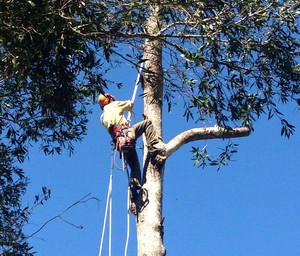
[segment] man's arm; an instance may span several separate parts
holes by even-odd
[[[133,102],[132,100],[128,100],[126,101],[118,101],[118,105],[117,103],[119,109],[123,112],[127,111],[131,111],[133,106]]]

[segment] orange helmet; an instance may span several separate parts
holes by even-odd
[[[114,97],[112,95],[106,94],[100,94],[98,98],[98,101],[102,110],[103,110],[104,106],[112,102],[113,100],[114,102]]]

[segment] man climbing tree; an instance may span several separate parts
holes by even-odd
[[[166,151],[162,139],[157,136],[151,121],[147,119],[135,124],[131,128],[128,120],[124,116],[124,111],[131,111],[133,106],[133,101],[115,101],[114,97],[108,94],[100,94],[98,101],[103,113],[101,116],[101,121],[111,136],[115,145],[115,148],[124,154],[125,161],[129,164],[131,170],[130,185],[133,189],[141,189],[143,182],[141,178],[141,171],[138,156],[135,147],[135,140],[139,138],[144,133],[147,144],[147,149],[148,153],[155,165],[162,165],[166,158]]]
[[[188,121],[194,120],[197,126],[179,134],[166,143],[166,160],[184,144],[196,140],[218,138],[230,138],[249,135],[255,121],[265,113],[271,118],[278,118],[282,126],[281,134],[289,137],[295,129],[285,118],[281,110],[281,105],[290,102],[298,106],[300,93],[299,42],[299,0],[211,1],[130,0],[100,1],[34,1],[9,1],[2,6],[1,33],[1,96],[1,127],[6,131],[4,137],[10,139],[14,157],[24,157],[24,142],[36,141],[42,138],[52,138],[58,145],[46,139],[41,148],[47,153],[60,152],[61,145],[80,138],[86,129],[86,99],[109,85],[103,76],[107,71],[105,64],[112,68],[111,63],[127,62],[136,65],[142,58],[147,61],[144,72],[143,94],[144,98],[144,113],[152,123],[158,137],[162,137],[162,113],[163,101],[170,111],[178,100],[182,101],[184,115]],[[137,225],[138,256],[164,256],[166,251],[163,241],[162,199],[164,166],[158,167],[150,162],[147,168],[146,181],[142,187],[147,189],[150,203],[139,214]],[[195,148],[193,152],[198,163],[211,160]],[[117,47],[125,44],[131,46],[132,52],[123,54]],[[203,123],[207,128],[199,128],[199,122]],[[230,150],[224,155],[230,160]],[[225,163],[217,160],[213,165]]]

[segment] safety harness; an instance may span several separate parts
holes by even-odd
[[[117,125],[119,126],[114,126],[109,129],[109,131],[113,140],[113,141],[115,148],[116,149],[120,152],[126,153],[135,148],[136,144],[136,141],[135,132],[133,128],[128,126],[129,125]]]
[[[127,117],[128,123],[129,124],[113,126],[109,128],[109,132],[112,137],[115,148],[121,153],[126,153],[130,150],[136,147],[136,140],[135,133],[134,129],[130,126],[132,112],[130,110]],[[134,103],[136,95],[138,86],[140,82],[142,70],[143,70],[145,63],[144,61],[140,63],[140,66],[133,93],[131,101],[132,100]]]

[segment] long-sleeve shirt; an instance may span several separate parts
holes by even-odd
[[[127,101],[114,101],[104,106],[103,113],[100,118],[102,123],[108,131],[111,126],[118,125],[127,124],[128,122],[124,115],[125,110],[126,111],[131,111],[131,110],[133,106],[133,102],[129,100]]]

